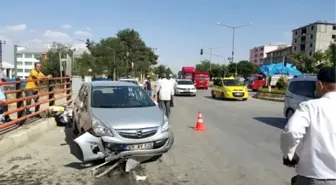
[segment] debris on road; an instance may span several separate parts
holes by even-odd
[[[110,163],[112,161],[108,161],[101,164],[95,167],[90,171],[92,171],[92,175],[96,178],[100,178],[105,175],[106,175],[114,169],[123,162],[125,161],[125,159],[121,159],[119,160],[111,166],[107,168],[107,169],[102,172],[97,174],[97,170],[102,167],[105,166],[105,165]]]
[[[73,122],[73,109],[71,107],[59,106],[52,106],[50,107],[49,108],[49,115],[54,117],[58,126],[66,126],[71,127]]]
[[[136,181],[143,181],[147,179],[147,176],[143,176],[137,175],[135,177]]]
[[[133,169],[140,164],[140,162],[134,159],[130,158],[126,161],[125,173],[126,172],[128,172]]]

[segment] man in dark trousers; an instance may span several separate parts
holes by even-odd
[[[299,106],[293,115],[289,120],[282,133],[280,142],[284,160],[283,161],[284,165],[291,167],[295,167],[298,175],[294,178],[292,178],[292,185],[336,185],[336,116],[335,112],[336,108],[336,66],[333,67],[327,67],[323,69],[318,73],[316,83],[316,99],[305,101],[299,104]]]
[[[172,85],[171,87],[171,82],[167,79],[165,74],[162,74],[162,79],[158,82],[156,90],[156,93],[158,93],[158,97],[159,101],[158,102],[161,109],[165,114],[168,118],[170,114],[170,104],[171,96],[173,95],[174,91]]]

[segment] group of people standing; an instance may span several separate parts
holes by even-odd
[[[169,117],[170,113],[170,108],[175,106],[174,105],[174,98],[173,100],[174,92],[174,88],[176,81],[172,78],[172,74],[171,73],[168,77],[166,74],[161,74],[158,79],[156,83],[156,87],[155,90],[153,89],[149,78],[146,80],[145,85],[145,89],[150,96],[153,97],[153,91],[155,96],[157,97],[157,101],[159,105],[159,108],[164,112],[167,117]]]

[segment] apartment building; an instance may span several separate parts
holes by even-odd
[[[280,48],[282,48],[290,46],[289,44],[268,44],[270,45],[266,45],[255,47],[251,49],[250,50],[250,59],[249,61],[259,66],[263,65],[266,60],[267,54],[269,52],[276,50]]]
[[[34,68],[34,64],[37,62],[40,62],[41,55],[44,53],[38,52],[21,51],[17,53],[15,57],[16,57],[17,65],[17,77],[24,79],[28,78],[30,71]]]
[[[330,23],[324,22],[320,21],[322,22],[317,22],[313,23],[307,25],[293,30],[292,33],[292,52],[295,53],[299,52],[303,52],[309,55],[313,55],[316,52],[320,50],[323,51],[327,49],[330,44],[331,43],[336,41],[336,24],[334,23]]]
[[[287,56],[291,54],[292,50],[292,46],[289,46],[285,47],[281,47],[277,49],[270,52],[266,53],[267,56],[265,60],[264,64],[281,63],[285,62],[285,61],[289,62]]]

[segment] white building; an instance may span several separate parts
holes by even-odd
[[[292,33],[292,52],[294,53],[303,52],[309,55],[313,55],[315,52],[320,51],[324,51],[328,48],[331,43],[335,43],[336,41],[336,23],[320,22],[322,21],[318,22],[315,22],[293,30]]]
[[[9,63],[5,61],[2,61],[2,67],[4,71],[4,74],[5,72],[7,78],[12,78],[14,77],[13,73],[14,67],[14,65]]]
[[[17,66],[17,77],[24,79],[28,78],[30,71],[34,68],[34,64],[38,62],[40,62],[40,58],[42,54],[42,52],[32,52],[24,51],[20,51],[16,54]]]

